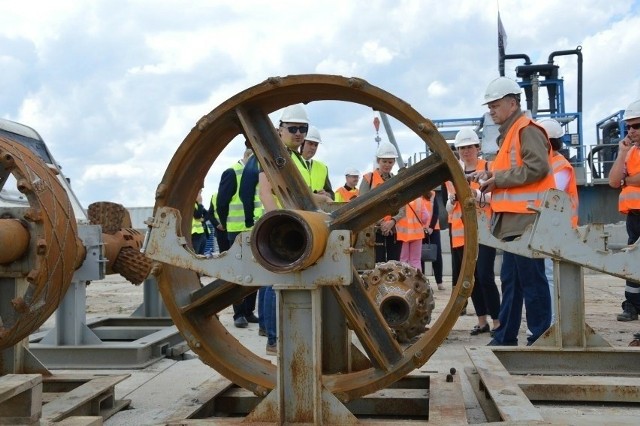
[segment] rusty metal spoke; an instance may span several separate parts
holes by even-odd
[[[362,280],[354,268],[352,284],[348,286],[331,286],[333,293],[341,307],[349,323],[361,342],[374,367],[389,371],[393,365],[402,358],[402,350],[388,327],[380,311],[364,289]]]
[[[444,161],[435,153],[408,168],[402,170],[395,176],[388,180],[383,184],[367,193],[352,200],[331,214],[333,219],[330,226],[330,230],[339,229],[349,229],[356,233],[374,223],[379,219],[388,214],[393,215],[403,206],[413,200],[439,186],[442,182],[450,179],[451,173]]]
[[[260,164],[271,185],[272,189],[284,208],[313,211],[318,209],[309,189],[291,157],[292,154],[281,141],[268,116],[260,109],[247,109],[239,106],[236,111],[245,133]]]
[[[281,141],[268,115],[289,105],[327,100],[353,102],[388,114],[402,123],[427,145],[433,154],[371,191],[330,213],[328,230],[325,216],[318,227],[326,231],[347,230],[355,234],[450,179],[462,200],[471,199],[470,191],[459,164],[435,126],[404,101],[360,79],[326,75],[298,75],[271,78],[232,97],[201,118],[184,140],[171,161],[156,192],[156,211],[161,207],[177,208],[182,216],[181,235],[187,235],[191,225],[190,216],[198,182],[202,182],[221,153],[237,136],[244,135],[250,144],[283,209],[317,212],[318,206],[286,148]],[[457,321],[461,307],[472,289],[477,245],[475,226],[465,226],[465,251],[460,278],[449,303],[433,326],[414,343],[403,348],[397,342],[357,272],[353,271],[353,283],[330,289],[342,314],[362,344],[366,356],[359,352],[351,356],[351,366],[345,370],[322,372],[322,386],[344,400],[352,400],[383,388],[426,362]],[[256,289],[218,281],[203,287],[197,274],[178,266],[163,264],[158,275],[158,283],[166,305],[176,325],[187,338],[190,346],[203,360],[235,383],[262,397],[277,386],[277,368],[260,354],[250,351],[212,315]],[[475,222],[475,202],[462,203],[465,225]],[[233,272],[240,278],[261,279],[249,275],[241,267]],[[323,271],[316,263],[308,267]],[[243,257],[242,262],[255,260]]]
[[[216,279],[205,286],[191,293],[191,302],[180,309],[182,313],[190,316],[197,315],[203,317],[214,315],[231,305],[240,301],[245,297],[257,291],[257,287],[250,287],[242,286],[220,279]]]

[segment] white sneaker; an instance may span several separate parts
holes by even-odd
[[[438,283],[437,286],[438,290],[445,290],[445,288],[443,284],[444,283]]]

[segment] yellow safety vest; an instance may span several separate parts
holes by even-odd
[[[191,233],[194,234],[204,234],[205,232],[204,228],[203,223],[200,219],[193,218],[192,223],[192,229]],[[199,204],[195,203],[194,206],[194,210],[197,210]]]
[[[231,167],[234,169],[236,177],[236,190],[230,202],[229,209],[229,213],[227,219],[227,225],[226,230],[229,232],[242,232],[252,229],[246,226],[245,221],[244,207],[239,195],[242,173],[244,169],[244,164],[236,163]],[[263,213],[262,204],[257,191],[254,200],[254,209],[253,213],[255,222]]]

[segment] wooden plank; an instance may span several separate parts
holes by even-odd
[[[72,416],[74,417],[69,417],[59,422],[55,422],[55,426],[103,426],[103,418],[100,416]]]
[[[0,424],[32,424],[37,423],[41,415],[42,401],[42,379],[40,374],[8,374],[0,377]]]
[[[116,384],[126,379],[130,375],[119,375],[117,376],[94,376],[94,378],[66,393],[64,396],[53,401],[43,407],[43,421],[53,422],[64,418],[75,413],[82,409],[82,414],[100,415],[100,412],[91,412],[100,408],[101,399],[97,404],[91,402],[96,398],[104,396],[114,401],[114,389]],[[88,404],[90,407],[81,408]]]
[[[453,375],[453,382],[446,382],[446,374],[431,374],[430,379],[429,424],[452,425],[466,425],[467,421],[465,404],[459,375]]]
[[[213,404],[213,400],[232,387],[233,383],[227,379],[221,376],[215,376],[205,381],[198,387],[200,390],[196,396],[188,396],[176,402],[175,406],[179,407],[174,412],[167,416],[168,421],[176,421],[190,418],[198,413],[202,416],[207,416],[201,412],[207,411],[207,407]]]
[[[479,375],[482,382],[491,398],[494,402],[503,421],[543,421],[544,419],[519,386],[514,377],[507,371],[503,365],[494,354],[492,350],[486,347],[474,347],[466,349]]]
[[[15,396],[36,386],[42,382],[42,376],[38,374],[8,374],[0,377],[0,403],[1,403]]]

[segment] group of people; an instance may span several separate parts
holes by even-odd
[[[564,130],[559,122],[551,118],[534,121],[524,114],[520,106],[521,87],[514,81],[503,76],[489,83],[485,95],[485,103],[495,124],[499,124],[498,153],[491,163],[478,158],[480,143],[474,131],[464,130],[457,134],[455,144],[463,170],[468,177],[477,207],[489,218],[490,230],[496,238],[506,241],[511,241],[521,236],[525,229],[535,221],[535,211],[529,207],[539,207],[546,190],[553,188],[566,192],[571,202],[571,225],[578,226],[578,194],[574,169],[562,153]],[[533,344],[555,320],[556,293],[553,281],[553,262],[549,259],[533,259],[504,251],[500,273],[501,287],[501,301],[493,273],[495,250],[481,244],[479,248],[472,299],[479,321],[470,334],[492,332],[491,346],[517,346],[524,302],[527,324],[527,345]],[[622,187],[619,203],[619,211],[627,215],[628,244],[634,244],[640,236],[640,100],[632,103],[623,113],[628,135],[619,143],[617,158],[609,175],[610,185],[615,188]],[[454,283],[459,272],[464,244],[461,211],[454,192],[449,198],[447,209],[450,213]],[[616,317],[620,321],[636,320],[640,311],[640,284],[628,280],[625,289],[625,300],[622,304],[623,312]],[[492,327],[488,324],[489,316],[493,322]]]
[[[476,131],[464,128],[456,136],[454,145],[478,208],[487,217],[492,235],[507,242],[518,238],[535,220],[535,212],[529,207],[540,207],[545,191],[554,187],[565,191],[570,198],[573,211],[572,224],[577,227],[578,196],[574,171],[567,159],[560,153],[564,131],[562,125],[553,119],[533,120],[522,112],[520,102],[521,87],[514,81],[501,76],[488,85],[484,99],[492,119],[499,126],[498,153],[492,161],[480,158],[481,146]],[[472,300],[479,321],[470,334],[492,333],[489,345],[517,345],[524,303],[528,330],[527,345],[531,345],[549,328],[554,316],[554,298],[552,262],[504,252],[500,274],[501,292],[497,288],[494,272],[496,249],[480,244]],[[382,142],[376,153],[376,169],[363,175],[359,188],[360,173],[355,167],[345,170],[345,185],[332,190],[327,165],[313,158],[322,141],[318,129],[311,125],[303,105],[297,104],[283,109],[276,131],[317,202],[347,202],[370,191],[390,178],[399,153],[391,143]],[[251,229],[258,218],[266,212],[279,208],[279,203],[258,161],[247,144],[244,157],[223,173],[217,195],[213,196],[208,210],[203,207],[200,194],[194,208],[193,245],[197,252],[202,246],[200,234],[203,221],[210,220],[218,234],[227,231],[225,249],[234,242],[238,234]],[[440,246],[439,214],[434,192],[429,192],[401,208],[393,215],[385,216],[375,224],[375,262],[398,260],[424,270],[424,261],[421,256],[423,242],[429,240]],[[620,211],[627,214],[629,244],[640,238],[640,101],[635,101],[624,113],[629,134],[620,142],[618,158],[610,172],[610,186],[623,188],[620,198]],[[258,317],[255,313],[256,293],[233,305],[235,327],[247,327],[250,322],[259,322],[259,334],[267,337],[266,353],[276,355],[276,295],[272,287],[261,287],[257,293]],[[449,185],[447,206],[451,238],[453,283],[458,281],[464,250],[464,227],[461,208],[453,187]],[[640,284],[627,282],[623,312],[617,319],[623,321],[636,320],[640,311]],[[438,249],[438,257],[433,264],[436,283],[442,290],[442,255]]]
[[[271,185],[262,170],[248,143],[244,143],[246,148],[243,157],[223,172],[217,193],[213,195],[208,210],[203,206],[201,191],[195,204],[192,231],[192,242],[194,250],[197,254],[204,254],[204,241],[209,235],[207,222],[211,223],[216,235],[220,251],[228,250],[241,232],[251,230],[255,223],[264,213],[278,208],[280,204],[271,189]],[[358,196],[359,192],[357,187],[361,172],[352,167],[345,170],[345,184],[334,191],[331,185],[327,166],[323,162],[313,159],[322,140],[319,130],[310,124],[306,111],[300,103],[284,109],[276,130],[281,140],[287,149],[293,162],[298,169],[317,202],[347,202]],[[276,295],[272,287],[266,286],[234,305],[234,325],[239,328],[246,328],[251,323],[259,323],[258,334],[267,337],[266,354],[276,355]],[[224,235],[224,243],[220,243],[219,235]],[[254,314],[257,303],[258,315]]]

